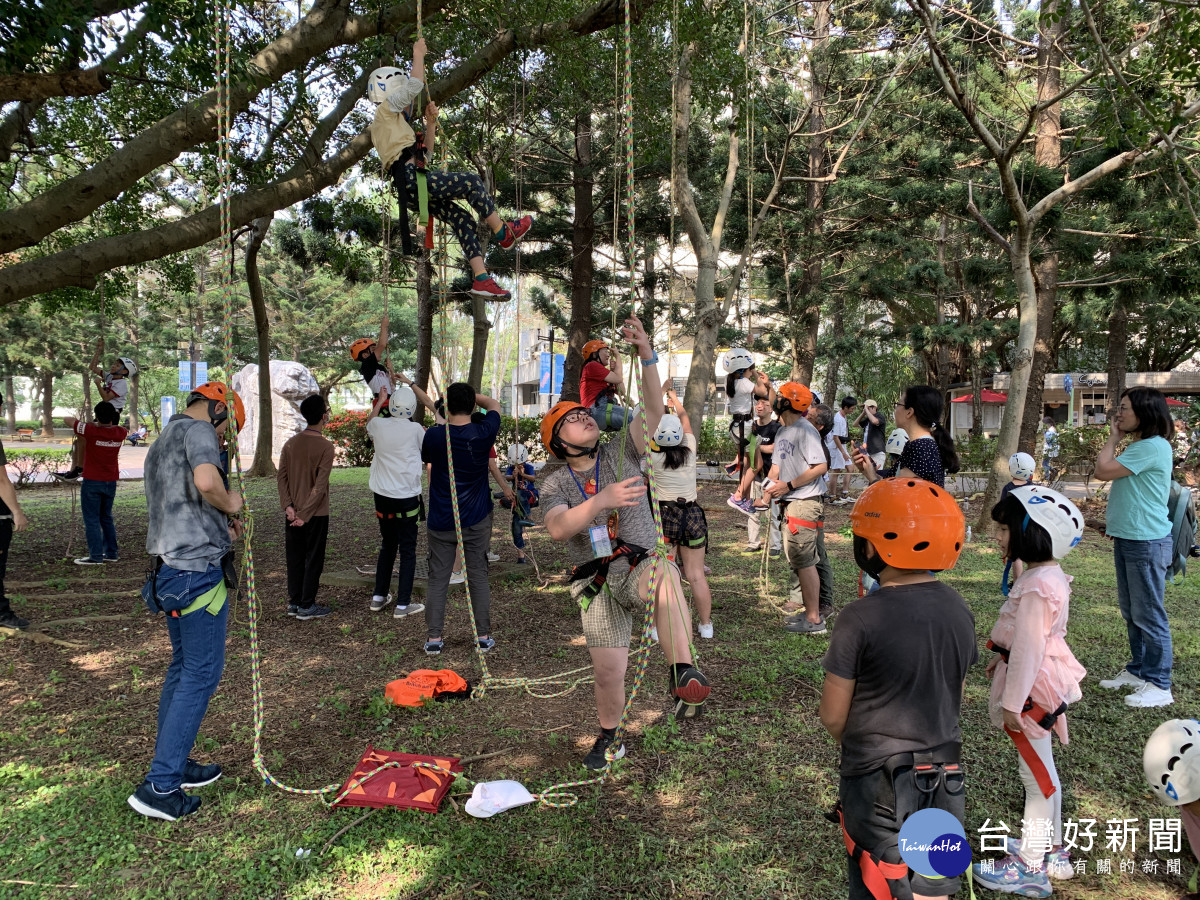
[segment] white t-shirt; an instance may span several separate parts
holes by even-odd
[[[421,447],[425,431],[423,427],[407,419],[398,417],[382,418],[377,416],[367,423],[367,432],[374,444],[374,455],[370,470],[369,485],[372,492],[394,499],[410,498],[421,494],[423,466],[421,455]]]
[[[779,480],[788,482],[798,478],[814,466],[824,464],[826,460],[821,438],[816,428],[804,417],[795,423],[780,430],[776,437],[773,463],[779,464]],[[817,478],[783,496],[785,501],[819,497],[826,491],[822,479]]]
[[[660,451],[651,451],[649,455],[654,474],[658,500],[667,502],[679,499],[693,501],[697,500],[696,479],[697,455],[697,440],[693,434],[685,434],[683,438],[683,446],[690,448],[692,452],[688,461],[678,469],[667,469],[665,463],[665,454]]]
[[[833,440],[834,434],[832,429],[826,435],[824,439],[824,443],[829,452],[830,462],[830,470],[842,470],[845,466],[845,462],[836,445]]]
[[[118,412],[124,408],[128,391],[128,379],[115,377],[110,373],[105,375],[104,382],[105,387],[116,394],[117,396],[108,401]]]
[[[730,399],[729,408],[731,415],[749,415],[753,411],[755,383],[742,376],[735,382],[733,395]]]

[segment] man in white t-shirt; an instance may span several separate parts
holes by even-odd
[[[789,601],[794,609],[803,603],[803,611],[785,623],[785,631],[804,634],[820,634],[826,631],[824,619],[820,615],[820,579],[817,566],[819,556],[817,542],[818,531],[823,528],[822,476],[829,470],[820,433],[804,418],[812,402],[811,390],[796,382],[788,382],[777,390],[776,412],[784,426],[776,436],[773,461],[764,495],[779,501],[783,511],[784,553],[793,572]]]
[[[857,407],[857,399],[852,396],[846,396],[841,400],[839,412],[835,413],[833,427],[830,437],[830,470],[844,473],[840,477],[836,474],[830,479],[833,502],[840,503],[851,502],[850,489],[853,472],[851,461],[851,446],[849,434],[849,418]]]
[[[369,478],[381,536],[381,543],[376,566],[374,593],[370,602],[371,611],[382,611],[393,598],[388,589],[397,555],[400,560],[394,619],[425,611],[424,603],[410,603],[415,574],[418,528],[422,513],[422,474],[421,447],[426,429],[412,420],[420,403],[433,409],[429,397],[401,374],[399,379],[407,383],[390,394],[385,390],[378,392],[366,428],[375,448]],[[389,405],[390,417],[379,416],[385,404]]]

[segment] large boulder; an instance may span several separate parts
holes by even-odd
[[[319,386],[307,368],[298,362],[273,360],[269,363],[272,395],[273,436],[272,455],[277,457],[286,441],[307,426],[299,410],[300,403],[306,398],[319,392]],[[249,364],[233,376],[233,387],[242,398],[246,411],[246,423],[238,437],[239,451],[244,454],[254,454],[258,439],[258,410],[259,404],[258,381],[259,368],[257,364]]]

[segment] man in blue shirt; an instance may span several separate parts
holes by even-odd
[[[446,390],[447,425],[436,425],[426,432],[422,445],[422,460],[431,465],[427,527],[429,556],[426,612],[427,640],[424,647],[427,655],[436,656],[442,652],[446,597],[456,553],[457,539],[451,499],[445,428],[449,429],[463,545],[464,565],[481,650],[488,651],[496,645],[490,634],[490,590],[487,579],[487,551],[492,525],[492,500],[489,482],[489,453],[495,442],[501,423],[498,403],[492,398],[478,394],[468,383],[453,383]],[[471,420],[476,407],[487,411],[480,421]]]

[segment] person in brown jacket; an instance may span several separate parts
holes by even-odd
[[[321,434],[329,419],[327,403],[319,394],[303,400],[299,408],[309,426],[288,440],[281,451],[278,473],[278,492],[286,518],[285,539],[289,601],[287,612],[301,621],[330,615],[331,608],[317,605],[315,601],[324,564],[329,522],[329,479],[334,459],[334,445]]]

